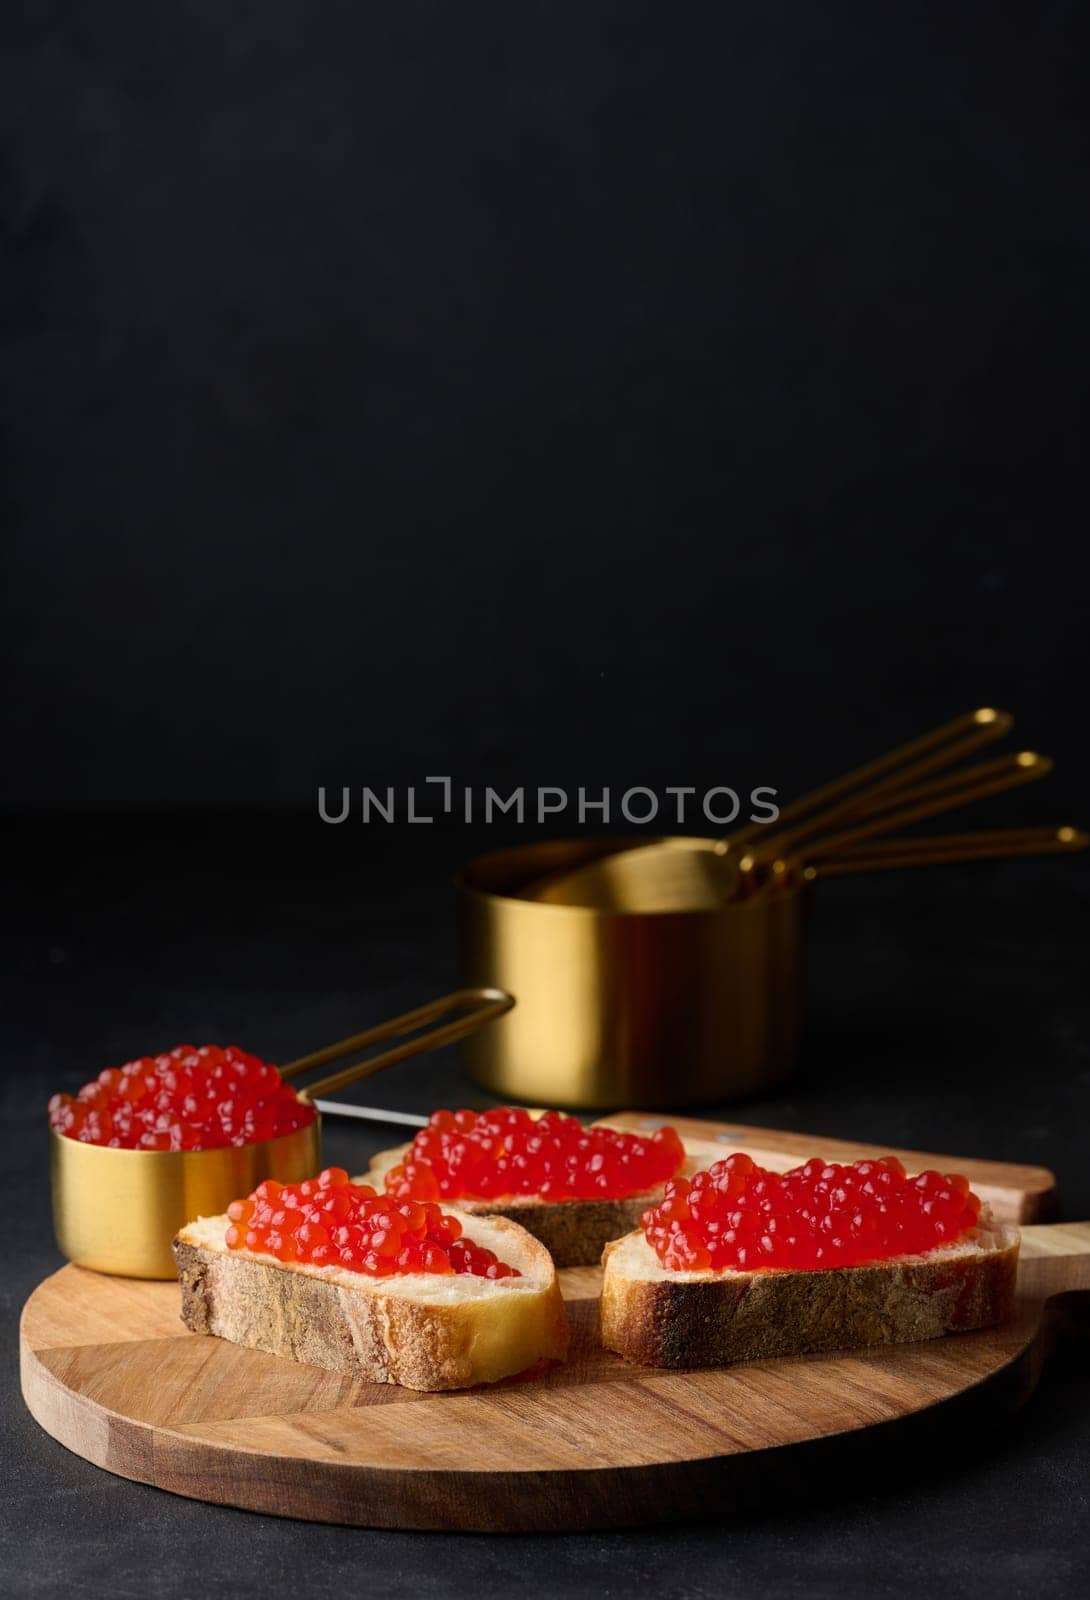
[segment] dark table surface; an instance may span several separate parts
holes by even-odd
[[[585,1594],[828,1596],[892,1594],[1062,1595],[1085,1589],[1090,1573],[1087,1503],[1090,1379],[1077,1346],[1058,1353],[1029,1406],[986,1438],[975,1436],[923,1463],[882,1456],[861,1481],[813,1484],[813,1494],[752,1514],[710,1505],[693,1525],[625,1533],[497,1537],[371,1532],[282,1521],[187,1501],[113,1477],[68,1453],[35,1426],[20,1402],[16,1360],[18,1311],[37,1281],[61,1264],[50,1237],[44,1103],[54,1089],[74,1089],[100,1068],[182,1040],[234,1040],[282,1060],[444,990],[455,980],[450,870],[475,844],[465,833],[324,828],[311,817],[82,818],[8,820],[15,880],[6,921],[2,1188],[9,1266],[0,1283],[4,1343],[0,1512],[7,1592],[14,1595],[337,1596],[362,1588],[430,1595]],[[1090,1217],[1086,1131],[1090,1109],[1090,1018],[1085,985],[1089,875],[1085,862],[1020,862],[823,885],[812,916],[811,1015],[804,1057],[791,1086],[733,1111],[756,1123],[1052,1166],[1060,1179],[1063,1216]],[[368,1086],[367,1100],[412,1109],[485,1101],[444,1054],[402,1068]],[[356,1169],[392,1134],[331,1124],[328,1155]]]

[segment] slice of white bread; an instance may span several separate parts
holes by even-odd
[[[624,1199],[547,1201],[534,1196],[509,1196],[487,1200],[457,1199],[458,1208],[475,1217],[504,1217],[518,1223],[546,1247],[558,1268],[598,1265],[605,1245],[638,1226],[644,1211],[662,1200],[664,1183],[655,1188]],[[406,1158],[411,1146],[407,1144],[376,1154],[367,1172],[351,1181],[370,1184],[382,1192],[386,1172]],[[679,1171],[687,1175],[697,1170],[699,1162],[688,1159]]]
[[[407,1274],[376,1278],[339,1267],[281,1263],[271,1255],[228,1250],[224,1242],[227,1217],[199,1218],[182,1229],[173,1244],[182,1290],[182,1319],[191,1330],[355,1377],[429,1391],[465,1388],[521,1373],[541,1361],[564,1359],[570,1333],[554,1265],[545,1249],[519,1226],[503,1219],[479,1219],[447,1207],[462,1222],[465,1235],[519,1271],[520,1276],[493,1280],[470,1274]]]
[[[865,1265],[813,1271],[792,1270],[667,1272],[641,1230],[606,1246],[600,1316],[603,1346],[634,1362],[657,1367],[693,1368],[725,1365],[739,1361],[929,1339],[946,1333],[992,1326],[1008,1318],[1013,1308],[1020,1233],[1013,1225],[995,1222],[983,1214],[976,1230],[961,1241],[923,1254]]]

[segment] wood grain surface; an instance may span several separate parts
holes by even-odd
[[[710,1503],[761,1504],[813,1477],[815,1452],[866,1450],[868,1465],[880,1438],[896,1440],[900,1452],[915,1427],[953,1440],[969,1418],[989,1422],[1028,1397],[1041,1367],[1045,1301],[1063,1291],[1090,1288],[1090,1224],[1024,1228],[1018,1314],[1004,1328],[861,1352],[798,1357],[690,1373],[637,1369],[601,1349],[597,1334],[598,1268],[571,1269],[560,1274],[573,1329],[570,1360],[551,1372],[471,1391],[436,1395],[370,1384],[188,1332],[180,1322],[177,1284],[108,1277],[69,1265],[43,1282],[24,1306],[21,1328],[22,1388],[28,1407],[42,1427],[69,1449],[108,1471],[186,1496],[285,1516],[374,1527],[501,1531],[627,1526],[691,1516]],[[679,1129],[713,1156],[741,1147],[771,1166],[785,1167],[813,1153],[848,1159],[887,1148],[680,1119]],[[1048,1203],[1053,1181],[1045,1170],[898,1151],[908,1166],[963,1170],[1000,1214],[1018,1219]],[[661,1120],[630,1113],[606,1120],[633,1128]]]

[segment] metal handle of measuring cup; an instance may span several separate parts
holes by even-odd
[[[331,1074],[299,1091],[323,1112],[353,1116],[358,1109],[319,1099],[405,1060],[465,1038],[510,1010],[515,1004],[514,997],[503,990],[486,985],[458,990],[303,1057],[280,1069],[281,1079],[288,1080],[391,1038],[412,1034],[453,1013],[462,1014],[387,1050]],[[410,1119],[408,1114],[402,1113],[383,1118],[422,1126],[426,1119]]]

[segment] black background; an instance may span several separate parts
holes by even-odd
[[[3,104],[8,239],[5,491],[15,531],[4,642],[20,666],[4,773],[9,803],[34,807],[312,804],[317,783],[409,781],[435,769],[474,781],[777,784],[788,790],[981,699],[1012,704],[1035,739],[1072,752],[1081,713],[1086,356],[1086,9],[1075,5],[521,5],[218,3],[63,5],[9,6]]]
[[[316,785],[405,785],[439,772],[473,785],[771,784],[787,795],[981,701],[1016,712],[1020,737],[1059,759],[1049,784],[965,818],[1085,821],[1086,10],[1073,5],[542,5],[17,3],[3,15],[3,502],[9,574],[0,638],[9,663],[3,773],[10,872],[3,1013],[4,1213],[19,1220],[0,1294],[9,1353],[21,1300],[51,1268],[40,1105],[102,1066],[183,1038],[236,1038],[281,1060],[434,993],[454,979],[449,877],[461,857],[519,832],[320,824]],[[188,1504],[98,1474],[40,1435],[20,1407],[8,1361],[2,1429],[15,1593],[208,1592],[341,1594],[347,1571],[400,1571],[421,1594],[534,1592],[820,1595],[922,1592],[1062,1594],[1086,1579],[1086,1378],[1069,1360],[1012,1427],[987,1444],[959,1440],[923,1472],[875,1461],[868,1485],[753,1519],[716,1506],[699,1532],[498,1542],[312,1530]],[[794,1083],[743,1111],[754,1122],[1053,1165],[1068,1216],[1090,1216],[1086,868],[1047,861],[831,884],[814,909],[810,1036]],[[375,1084],[367,1098],[420,1108],[476,1096],[445,1057]],[[349,1164],[382,1141],[334,1130],[330,1153]]]

